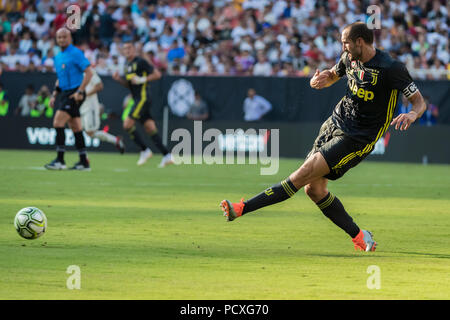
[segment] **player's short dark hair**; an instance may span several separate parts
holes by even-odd
[[[374,38],[373,32],[372,30],[368,28],[366,24],[362,22],[355,22],[345,27],[345,29],[349,29],[349,31],[348,38],[354,42],[359,38],[361,38],[368,44],[373,44]]]

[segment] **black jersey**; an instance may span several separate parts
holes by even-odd
[[[347,92],[333,111],[332,118],[336,126],[342,130],[345,134],[365,143],[374,144],[385,132],[389,126],[392,119],[400,92],[409,97],[418,90],[404,64],[395,60],[386,52],[376,49],[376,54],[370,61],[363,63],[357,60],[351,60],[348,53],[344,52],[335,67],[336,72],[339,77],[347,76]]]
[[[132,61],[127,62],[125,69],[125,77],[128,82],[129,87],[131,91],[132,96],[136,103],[144,99],[147,100],[147,97],[149,97],[148,90],[148,86],[147,82],[141,84],[135,85],[137,84],[132,84],[131,79],[135,76],[147,76],[152,73],[154,69],[152,65],[151,65],[144,59],[139,57],[135,57]]]

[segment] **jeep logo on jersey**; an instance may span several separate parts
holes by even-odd
[[[364,101],[368,101],[373,100],[374,96],[374,95],[373,91],[366,90],[362,88],[358,88],[358,87],[355,80],[351,80],[349,86],[349,88],[353,95],[355,95],[359,98],[364,99]]]
[[[187,80],[183,79],[179,79],[173,83],[168,93],[168,103],[171,110],[175,115],[182,117],[186,115],[189,110],[191,105],[194,101],[195,97],[194,89],[191,83]]]

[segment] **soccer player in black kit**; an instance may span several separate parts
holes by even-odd
[[[361,21],[344,27],[341,37],[343,52],[339,61],[332,69],[319,72],[318,69],[310,81],[311,88],[322,89],[330,86],[346,75],[347,79],[347,92],[337,105],[332,114],[323,124],[311,150],[301,167],[284,180],[246,201],[242,200],[238,203],[232,203],[228,200],[223,200],[220,204],[228,221],[232,221],[238,217],[263,207],[289,199],[300,189],[304,187],[305,192],[323,213],[327,217],[350,236],[356,249],[366,251],[374,251],[377,245],[370,232],[359,228],[347,212],[338,198],[327,190],[328,179],[335,180],[343,176],[346,171],[360,163],[374,148],[376,142],[386,131],[390,125],[395,125],[395,129],[407,130],[411,124],[421,117],[426,108],[424,100],[404,65],[390,57],[389,53],[373,48],[373,32]],[[413,104],[412,111],[401,114],[392,119],[400,92]]]
[[[161,78],[161,73],[144,59],[136,55],[136,48],[132,42],[125,42],[123,46],[123,52],[127,62],[125,66],[125,80],[117,73],[113,74],[113,78],[131,91],[132,96],[135,102],[128,116],[125,120],[123,124],[124,129],[129,133],[130,137],[141,149],[140,157],[137,164],[142,165],[153,155],[152,151],[146,145],[136,128],[136,121],[141,122],[145,130],[150,136],[157,148],[162,152],[163,156],[159,168],[173,163],[172,155],[163,144],[155,123],[150,113],[151,103],[148,82],[154,81]]]

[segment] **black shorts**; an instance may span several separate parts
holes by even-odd
[[[143,123],[149,119],[153,119],[150,112],[151,105],[151,101],[147,99],[143,98],[145,99],[136,99],[134,100],[135,102],[130,111],[128,115],[131,119],[138,121],[142,123]]]
[[[344,132],[334,125],[334,124],[330,116],[322,125],[320,129],[319,134],[315,141],[312,149],[307,158],[317,152],[321,153],[325,159],[330,169],[330,173],[323,177],[332,180],[336,180],[343,176],[348,170],[361,162],[374,148],[374,143],[369,144],[358,141],[344,134]]]
[[[80,117],[80,107],[84,101],[85,97],[85,95],[82,101],[76,102],[74,98],[70,98],[71,95],[75,93],[78,89],[79,88],[74,88],[76,89],[66,90],[61,92],[58,96],[56,103],[56,110],[60,110],[68,113],[72,118],[79,117]]]

